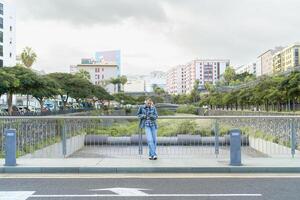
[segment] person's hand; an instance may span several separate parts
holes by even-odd
[[[155,120],[155,119],[154,115],[150,115],[150,120]]]

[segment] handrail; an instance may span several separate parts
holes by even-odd
[[[248,116],[188,116],[182,115],[184,116],[159,116],[158,120],[159,119],[242,119],[263,119],[261,118],[270,119],[300,119],[300,115],[280,115],[282,116],[276,115],[277,116],[264,115],[254,116],[256,115]],[[0,116],[0,120],[11,119],[32,119],[36,120],[43,119],[53,119],[51,120],[58,119],[139,119],[135,116]]]

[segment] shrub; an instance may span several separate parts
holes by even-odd
[[[160,116],[171,115],[175,115],[175,111],[173,111],[169,109],[161,108],[162,109],[157,109],[158,115]]]
[[[197,114],[197,107],[196,107],[192,105],[182,105],[184,106],[179,106],[176,111],[178,113],[193,114]]]
[[[197,125],[195,121],[186,120],[178,124],[177,129],[178,130],[176,130],[178,134],[194,134],[196,130]]]

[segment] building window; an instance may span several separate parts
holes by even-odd
[[[3,18],[0,17],[0,28],[4,29],[3,28]]]
[[[0,42],[3,43],[3,33],[4,32],[0,31]]]
[[[3,67],[3,60],[0,59],[0,67]]]
[[[12,26],[10,26],[10,31],[12,31]]]
[[[3,56],[3,47],[4,46],[0,45],[0,56]]]
[[[104,79],[104,75],[102,75],[102,79]]]
[[[102,72],[104,72],[104,68],[102,68]]]
[[[10,51],[10,58],[12,58],[12,53]]]
[[[0,3],[0,13],[2,16],[4,12],[3,11],[3,5],[4,4]]]

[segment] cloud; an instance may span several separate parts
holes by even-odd
[[[145,20],[162,22],[166,20],[166,16],[163,9],[158,0],[83,0],[17,0],[18,12],[23,19],[43,20],[66,21],[74,25],[86,25],[86,26],[98,24],[102,24],[119,23],[127,19]]]
[[[213,58],[215,57],[228,58],[234,61],[237,65],[255,61],[257,56],[264,51],[279,45],[287,45],[300,39],[300,30],[297,25],[299,17],[297,13],[300,8],[300,2],[295,0],[228,0],[224,1],[214,0],[204,0],[198,1],[194,0],[178,1],[166,0],[170,10],[168,17],[173,20],[173,29],[169,32],[170,39],[176,43],[179,47],[184,48],[187,53],[189,52],[197,57]],[[178,13],[181,17],[177,18]]]
[[[30,46],[37,50],[39,57],[37,65],[50,71],[68,71],[69,64],[76,64],[82,57],[93,56],[95,51],[121,49],[122,53],[123,72],[141,73],[156,68],[166,70],[174,65],[186,63],[195,58],[229,58],[235,66],[255,61],[256,57],[266,50],[281,45],[286,45],[300,40],[299,18],[300,0],[17,0],[18,11],[17,32],[17,45],[19,50],[26,46]]]

